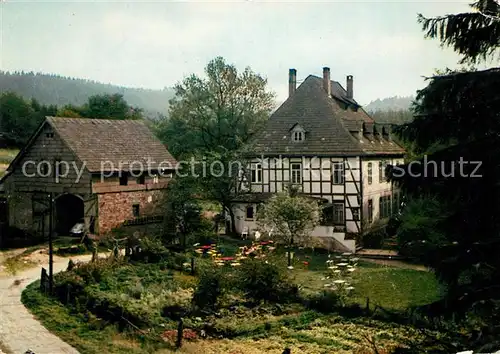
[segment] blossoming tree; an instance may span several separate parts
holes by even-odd
[[[312,244],[311,232],[318,224],[320,220],[320,209],[317,202],[308,198],[301,196],[296,189],[289,186],[285,192],[278,193],[260,208],[257,214],[257,220],[260,227],[266,230],[273,230],[270,237],[277,243],[289,246],[308,246]]]

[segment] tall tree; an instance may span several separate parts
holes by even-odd
[[[484,340],[497,340],[498,328],[490,326],[497,322],[500,305],[500,237],[500,186],[498,182],[500,151],[500,103],[498,92],[500,85],[500,68],[493,68],[488,70],[447,72],[430,78],[428,86],[418,92],[414,107],[416,118],[401,128],[400,133],[405,139],[413,141],[416,148],[421,152],[440,145],[446,147],[433,152],[416,164],[390,168],[392,179],[401,185],[410,198],[397,233],[406,248],[424,244],[425,252],[418,253],[419,258],[434,269],[439,277],[447,286],[447,293],[440,309],[459,314],[469,314],[473,311],[487,310],[478,317],[482,321],[489,319],[489,328],[480,328],[480,336],[468,339],[472,346]],[[480,60],[494,59],[499,48],[499,7],[497,1],[485,0],[472,4],[477,13],[451,15],[430,19],[419,18],[428,36],[439,39],[443,45],[450,45],[463,56],[463,62],[476,62]],[[440,215],[431,220],[430,214]]]
[[[247,143],[261,128],[263,124],[268,118],[273,106],[274,94],[267,91],[267,80],[254,72],[249,68],[240,73],[235,66],[227,63],[222,57],[217,57],[208,63],[205,69],[206,78],[202,78],[193,74],[175,86],[175,96],[170,102],[169,119],[162,122],[162,135],[177,157],[184,155],[191,155],[194,151],[203,153],[216,151],[221,152],[225,150],[234,151],[239,149]]]
[[[103,94],[101,95],[96,95],[89,97],[88,102],[81,106],[67,105],[62,108],[58,113],[58,116],[65,117],[80,117],[91,118],[114,119],[139,119],[143,118],[143,113],[142,109],[130,106],[121,94]]]
[[[26,143],[29,138],[46,116],[51,116],[55,115],[57,111],[57,107],[53,106],[44,106],[34,99],[28,102],[18,95],[12,92],[4,92],[0,97],[0,132],[9,145],[20,147]]]
[[[418,20],[422,25],[427,37],[439,39],[444,46],[451,46],[455,51],[463,56],[462,63],[475,63],[497,55],[500,44],[500,3],[496,0],[478,0],[470,5],[474,12],[453,14],[432,18],[427,18],[419,13]]]
[[[230,206],[233,197],[238,190],[236,186],[239,171],[236,166],[246,167],[242,157],[243,148],[260,130],[268,118],[273,107],[274,94],[267,90],[267,80],[249,68],[239,73],[235,66],[227,63],[223,58],[217,57],[207,64],[203,78],[193,74],[175,86],[175,96],[170,102],[169,118],[159,122],[157,126],[158,135],[167,146],[172,154],[179,160],[193,159],[198,162],[192,169],[198,177],[197,180],[205,197],[219,202],[224,210],[234,219]]]

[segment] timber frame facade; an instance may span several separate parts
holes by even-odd
[[[245,230],[250,233],[258,228],[255,217],[258,204],[264,202],[275,193],[283,191],[287,184],[295,184],[303,195],[317,199],[322,204],[323,216],[322,223],[313,232],[313,236],[331,239],[335,248],[355,252],[357,237],[374,225],[378,219],[387,219],[394,205],[398,203],[399,194],[385,178],[385,166],[404,163],[404,149],[391,139],[389,125],[377,125],[352,97],[353,76],[347,76],[347,91],[337,82],[329,80],[329,68],[324,68],[323,79],[309,75],[300,86],[296,88],[296,70],[291,69],[289,73],[290,93],[288,100],[272,115],[265,130],[255,141],[248,174],[233,205],[236,228],[239,232]]]

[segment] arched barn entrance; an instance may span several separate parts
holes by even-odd
[[[55,231],[60,235],[66,236],[70,234],[70,231],[73,226],[84,218],[84,203],[82,199],[75,195],[71,194],[65,194],[58,197],[55,201]]]

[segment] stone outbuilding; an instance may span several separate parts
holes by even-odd
[[[155,223],[160,222],[163,215],[166,188],[175,171],[177,163],[165,147],[142,120],[115,120],[80,118],[47,117],[9,166],[6,174],[0,182],[3,186],[8,224],[36,235],[45,236],[49,233],[50,204],[52,208],[54,230],[60,235],[67,235],[75,223],[84,222],[88,232],[102,235],[122,226]]]

